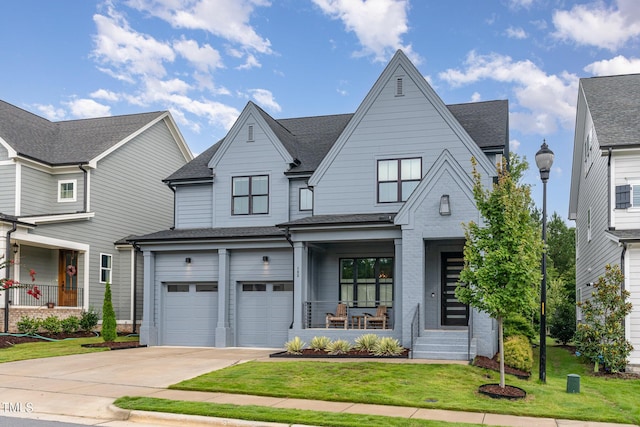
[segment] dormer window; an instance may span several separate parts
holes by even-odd
[[[422,174],[421,171],[421,158],[410,158],[406,159],[400,159],[378,160],[378,176],[377,180],[378,192],[378,203],[405,202],[410,195],[420,182]]]
[[[58,183],[58,202],[76,202],[76,196],[77,180],[59,180]]]
[[[252,125],[248,125],[247,134],[247,141],[249,142],[253,142],[254,140],[254,125],[250,124]]]
[[[267,214],[269,206],[268,200],[269,194],[269,180],[267,175],[260,175],[258,176],[244,176],[232,178],[232,215],[239,215]]]

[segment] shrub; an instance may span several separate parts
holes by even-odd
[[[73,333],[77,332],[80,326],[80,319],[75,316],[71,316],[61,320],[61,327],[63,332],[68,333]]]
[[[37,333],[40,328],[41,324],[41,319],[34,318],[27,316],[22,316],[20,320],[17,323],[17,328],[19,332],[23,334],[34,335]]]
[[[303,349],[306,345],[300,338],[296,336],[294,339],[289,341],[285,343],[285,347],[286,353],[291,354],[301,354]]]
[[[512,367],[525,372],[531,373],[533,365],[533,352],[531,344],[528,338],[524,336],[511,336],[504,341],[504,363],[508,366]]]
[[[625,371],[627,359],[633,348],[630,342],[625,338],[624,319],[632,310],[632,304],[627,301],[630,295],[629,291],[623,289],[624,277],[618,265],[606,265],[604,277],[599,277],[598,281],[593,284],[594,291],[590,300],[578,304],[582,309],[583,319],[582,323],[578,324],[574,340],[576,345],[576,350],[594,363],[594,371],[598,370],[599,364],[603,363],[606,369],[612,372]]]
[[[532,320],[527,318],[522,315],[514,315],[504,319],[504,325],[503,323],[504,333],[504,337],[507,338],[511,336],[524,336],[529,339],[530,342],[534,340],[536,333],[535,329],[534,329]]]
[[[389,337],[381,337],[377,342],[373,350],[373,354],[377,356],[395,356],[399,355],[403,353],[404,349],[401,345],[397,339]]]
[[[101,332],[104,342],[111,342],[116,340],[117,334],[117,329],[115,312],[113,307],[111,294],[110,283],[106,282],[105,289],[103,307],[102,332]]]
[[[317,352],[326,350],[328,345],[331,341],[329,337],[323,336],[315,336],[317,337],[313,337],[309,346],[312,349]]]
[[[334,355],[345,354],[351,350],[352,346],[347,340],[340,339],[338,340],[332,341],[328,344],[326,349],[330,355]]]
[[[90,307],[88,311],[83,311],[80,318],[79,322],[79,326],[80,330],[85,331],[92,331],[97,325],[99,320],[99,316],[93,307]]]
[[[569,301],[566,301],[557,306],[550,318],[550,336],[562,344],[565,345],[573,339],[576,329],[576,316],[575,305]]]
[[[366,351],[372,353],[380,338],[375,334],[366,334],[359,337],[355,339],[355,349],[362,351]]]
[[[62,331],[62,329],[61,320],[56,316],[52,315],[43,320],[41,324],[42,328],[51,333],[58,333]]]

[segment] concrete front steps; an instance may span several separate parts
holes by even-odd
[[[471,345],[469,350],[468,343],[468,332],[466,329],[462,330],[444,330],[426,330],[422,331],[421,336],[416,338],[413,348],[413,358],[441,360],[472,360],[476,354],[476,338],[472,339]]]

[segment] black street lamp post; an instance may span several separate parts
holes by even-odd
[[[539,380],[546,384],[546,314],[545,310],[546,300],[546,247],[542,256],[542,276],[540,301],[540,347]],[[544,245],[546,246],[546,229],[547,225],[546,200],[546,185],[549,178],[550,170],[554,160],[554,153],[548,147],[544,139],[543,144],[535,156],[536,165],[539,169],[540,175],[543,185],[543,202],[542,225],[542,237]]]

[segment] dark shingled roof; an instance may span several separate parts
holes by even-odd
[[[293,158],[299,160],[300,164],[291,170],[291,174],[309,174],[314,172],[343,131],[354,114],[345,114],[283,119],[275,120],[256,105],[259,112]],[[481,149],[504,148],[508,143],[508,101],[503,100],[450,105],[449,110]],[[223,140],[221,140],[170,176],[164,181],[171,182],[205,179],[212,177],[208,164]]]
[[[329,215],[318,215],[307,217],[292,221],[280,224],[277,225],[280,227],[299,227],[325,225],[337,225],[372,224],[388,224],[393,223],[396,213],[374,213],[372,214],[351,214]]]
[[[598,142],[601,147],[614,147],[640,145],[640,121],[638,117],[640,113],[640,74],[631,74],[601,77],[584,78],[580,81],[594,125],[597,134]]]
[[[0,136],[20,155],[51,165],[86,163],[107,150],[161,115],[166,112],[155,112],[68,121],[53,122],[26,111],[0,100]]]
[[[130,241],[141,242],[184,240],[211,240],[240,239],[270,238],[277,237],[285,238],[285,234],[283,230],[277,227],[269,226],[260,226],[256,227],[239,227],[217,228],[205,228],[165,230],[141,236],[133,237],[129,239]]]

